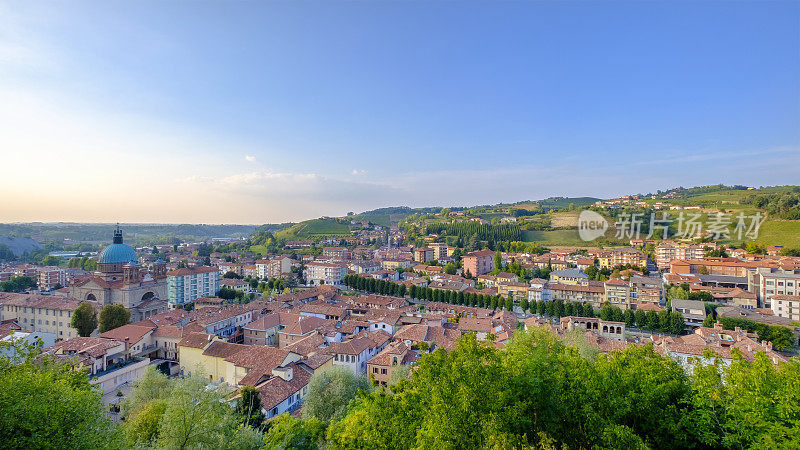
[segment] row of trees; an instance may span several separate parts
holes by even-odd
[[[468,240],[474,235],[478,240],[495,242],[502,241],[522,241],[522,230],[515,224],[502,224],[498,225],[486,224],[482,224],[475,222],[458,222],[456,223],[435,223],[427,225],[426,229],[428,233],[451,236],[456,236],[463,240]]]
[[[354,289],[385,295],[404,297],[407,292],[410,297],[416,299],[453,304],[495,309],[503,309],[512,310],[514,303],[512,299],[494,295],[490,295],[459,291],[438,289],[413,285],[407,289],[404,284],[364,277],[353,274],[347,274],[344,279],[344,284]]]
[[[558,299],[551,301],[530,301],[524,300],[519,303],[521,307],[532,314],[554,318],[573,316],[580,317],[598,317],[603,320],[608,321],[626,322],[626,327],[637,328],[653,332],[661,332],[675,334],[680,334],[684,329],[685,325],[684,318],[681,313],[664,310],[658,312],[654,311],[632,310],[628,309],[624,311],[619,307],[607,303],[598,311],[591,305],[587,303],[567,301]]]

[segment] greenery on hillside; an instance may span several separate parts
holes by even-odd
[[[314,219],[301,222],[279,231],[275,235],[276,239],[291,240],[302,240],[330,236],[347,236],[351,235],[349,226],[350,221],[346,219],[322,218],[318,219]]]

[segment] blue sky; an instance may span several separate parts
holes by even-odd
[[[93,220],[260,223],[302,219],[387,206],[468,205],[542,198],[555,195],[604,197],[683,185],[723,183],[766,185],[800,182],[800,2],[122,2],[0,2],[0,155],[11,167],[25,167],[0,180],[0,193],[11,201],[0,220]]]

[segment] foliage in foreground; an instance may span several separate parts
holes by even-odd
[[[524,448],[528,447],[555,448],[793,448],[800,446],[800,364],[796,359],[775,368],[762,353],[752,364],[738,358],[729,368],[709,366],[688,377],[678,364],[655,353],[651,347],[635,347],[587,359],[545,331],[536,329],[531,333],[521,333],[502,351],[465,337],[454,352],[437,351],[421,360],[412,380],[393,388],[394,396],[384,391],[357,398],[344,419],[331,425],[326,434],[333,448]]]
[[[226,390],[209,388],[204,378],[168,379],[151,367],[122,405],[125,421],[116,427],[108,421],[99,393],[83,371],[74,371],[70,363],[22,352],[15,366],[8,357],[0,357],[0,434],[4,448],[262,448],[270,449],[463,448],[800,448],[800,362],[795,358],[777,367],[760,353],[752,363],[737,357],[729,367],[718,365],[700,367],[690,376],[676,363],[655,353],[651,345],[602,355],[588,350],[577,334],[563,341],[543,329],[518,334],[502,351],[471,336],[464,337],[455,351],[438,350],[422,357],[410,380],[402,377],[390,388],[369,393],[359,388],[364,380],[334,371],[317,373],[301,420],[285,414],[262,425],[257,403],[251,392],[233,405]]]

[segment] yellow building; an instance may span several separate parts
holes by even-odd
[[[234,386],[242,384],[251,385],[256,385],[266,377],[272,376],[272,371],[300,360],[302,356],[293,352],[273,347],[261,346],[252,346],[229,343],[206,333],[190,333],[179,342],[179,362],[181,373],[187,376],[198,376],[207,377],[210,382],[227,383]]]

